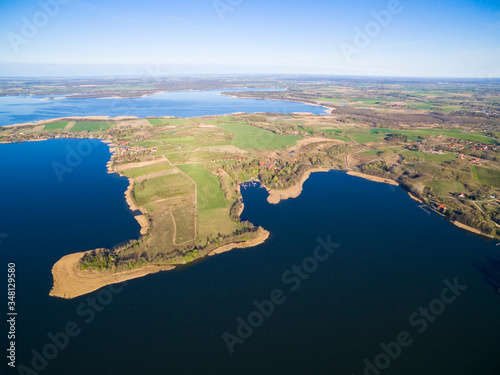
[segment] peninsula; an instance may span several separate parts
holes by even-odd
[[[430,95],[424,98],[431,104],[424,106],[421,95],[410,100],[413,91],[407,86],[408,99],[391,100],[395,87],[382,86],[371,94],[352,85],[297,86],[285,91],[257,91],[240,93],[246,97],[300,101],[329,107],[331,113],[326,115],[261,113],[185,118],[168,117],[66,118],[2,127],[0,142],[17,142],[64,138],[97,138],[109,144],[111,156],[107,171],[126,176],[130,182],[125,198],[142,229],[140,238],[116,249],[95,249],[63,257],[53,267],[54,286],[49,294],[63,298],[73,298],[111,284],[174,268],[201,258],[239,248],[256,246],[268,238],[269,232],[239,218],[243,208],[240,187],[247,181],[258,182],[269,191],[268,202],[273,204],[299,196],[303,185],[311,173],[334,169],[343,170],[354,176],[402,187],[425,210],[444,216],[461,228],[493,238],[500,238],[500,147],[499,118],[494,107],[478,107],[475,96],[459,105],[454,96],[455,88],[443,86],[427,90],[444,90],[438,102]],[[497,103],[499,96],[496,92],[487,103]],[[478,87],[478,96],[484,92]]]

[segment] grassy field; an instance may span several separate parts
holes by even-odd
[[[400,133],[401,134],[406,135],[412,140],[417,140],[419,136],[425,137],[442,135],[443,137],[454,138],[471,141],[484,143],[485,144],[496,144],[495,140],[477,132],[464,132],[458,129],[425,129],[407,130],[403,130],[387,129],[382,128],[378,129],[371,129],[371,132],[375,134],[379,133],[388,134]]]
[[[216,209],[199,211],[198,222],[198,237],[202,242],[207,236],[212,235],[219,233],[230,233],[241,227],[241,225],[231,220],[229,216],[229,208],[218,208]]]
[[[421,159],[439,162],[443,162],[450,161],[456,158],[456,155],[450,153],[441,155],[439,154],[432,154],[415,151],[406,150],[401,154],[405,155],[405,154],[416,157]]]
[[[123,174],[129,177],[134,178],[142,175],[148,173],[153,173],[174,168],[166,161],[162,162],[159,162],[155,164],[150,165],[141,167],[131,168],[123,171]]]
[[[349,135],[355,142],[363,144],[365,143],[372,142],[379,142],[381,137],[373,134],[363,133],[358,133],[356,134]]]
[[[369,150],[371,151],[367,151],[361,152],[361,154],[368,155],[376,155],[380,152],[382,151],[378,150]]]
[[[370,142],[379,142],[385,135],[380,133],[372,132],[367,130],[356,128],[350,128],[346,129],[324,129],[324,133],[332,138],[344,141],[349,142],[353,140],[358,143],[362,144]]]
[[[197,190],[198,194],[198,205],[199,211],[207,210],[226,207],[229,205],[228,204],[224,197],[218,178],[210,173],[200,164],[185,164],[176,166],[189,176],[196,182],[198,186]]]
[[[324,134],[332,138],[340,140],[345,142],[349,142],[351,141],[350,137],[342,135],[343,131],[340,129],[324,129]]]
[[[172,214],[174,218],[176,226],[176,231],[175,242],[179,244],[196,239],[195,236],[196,235],[195,224],[196,207],[192,204],[188,204],[173,208],[172,209]]]
[[[44,130],[55,130],[64,129],[65,127],[68,123],[67,121],[62,121],[64,122],[58,122],[47,124],[45,125]]]
[[[74,132],[84,131],[95,132],[108,130],[110,126],[108,122],[99,121],[96,121],[92,122],[76,122],[74,126],[70,130]]]
[[[424,183],[424,185],[429,186],[433,192],[439,195],[443,195],[451,193],[461,193],[466,191],[464,185],[459,182],[455,181],[443,181],[436,180]]]
[[[166,123],[166,119],[147,119],[150,124],[154,126],[162,126]]]
[[[173,137],[169,138],[168,136],[173,134],[165,133],[164,134],[162,139],[167,143],[191,143],[195,141],[195,138],[193,137]]]
[[[231,144],[242,149],[279,149],[295,145],[297,141],[301,139],[300,137],[293,135],[279,135],[267,130],[252,126],[241,120],[240,122],[228,124],[216,124],[221,128],[235,135]]]
[[[475,180],[479,183],[483,185],[493,186],[499,188],[500,186],[500,172],[497,170],[487,168],[479,167],[472,165],[471,170]]]
[[[144,180],[136,184],[134,191],[135,198],[138,204],[142,206],[152,202],[167,198],[185,195],[191,191],[193,184],[190,180],[180,173],[176,173],[168,175],[150,178]]]

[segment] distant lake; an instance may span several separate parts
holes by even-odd
[[[237,112],[255,113],[260,112],[288,113],[297,112],[310,112],[316,114],[325,114],[326,107],[316,106],[293,102],[272,100],[236,98],[219,95],[223,92],[248,91],[282,91],[282,89],[225,89],[223,90],[187,91],[165,92],[137,98],[66,98],[61,95],[53,95],[60,99],[46,100],[50,96],[10,96],[0,97],[0,126],[10,125],[70,116],[135,116],[141,118],[149,116],[165,116],[190,117],[231,114]]]
[[[236,374],[363,375],[365,358],[372,362],[382,351],[380,344],[391,344],[403,330],[409,333],[413,342],[400,353],[381,374],[406,375],[495,375],[500,373],[499,336],[500,297],[478,268],[500,254],[495,242],[463,231],[437,216],[424,214],[401,188],[364,180],[338,172],[311,174],[300,197],[272,205],[266,203],[267,193],[263,188],[249,186],[242,190],[245,206],[242,217],[271,231],[273,237],[261,246],[236,250],[210,258],[181,270],[160,273],[130,281],[88,324],[78,308],[88,306],[88,298],[98,298],[100,291],[71,300],[63,300],[47,296],[52,284],[51,267],[62,255],[107,246],[139,237],[139,228],[122,198],[128,181],[106,171],[105,164],[109,157],[108,147],[92,140],[92,152],[59,181],[51,168],[54,161],[64,162],[69,149],[77,147],[81,140],[53,140],[0,146],[0,232],[9,236],[0,238],[0,257],[7,273],[7,262],[15,262],[17,266],[17,364],[31,367],[32,350],[40,352],[50,341],[48,334],[62,331],[68,322],[75,322],[82,331],[39,373],[50,375],[71,374],[232,375]],[[253,302],[267,300],[274,289],[281,290],[286,300],[230,354],[222,336],[226,332],[236,335],[238,317],[245,319],[256,309]],[[439,313],[421,334],[408,322],[413,313],[430,306]],[[440,299],[447,280],[453,283],[455,279],[467,288],[441,311]],[[295,265],[306,266],[307,276],[293,292],[281,277]],[[319,238],[327,242],[329,235],[332,242],[338,244],[329,258],[317,264],[311,263]],[[6,374],[18,374],[7,367],[5,355],[0,367]],[[3,336],[2,351],[7,343]]]

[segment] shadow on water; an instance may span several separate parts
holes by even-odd
[[[486,282],[491,286],[500,294],[500,256],[487,256],[485,261],[476,261],[472,264],[478,271],[482,273]]]

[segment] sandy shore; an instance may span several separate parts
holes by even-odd
[[[133,196],[134,180],[129,177],[129,185],[125,193],[126,202],[129,206],[132,211],[142,211],[135,203]],[[149,228],[149,222],[145,214],[140,215],[136,215],[133,217],[137,220],[141,227],[140,234],[144,235],[148,232]]]
[[[226,252],[236,248],[247,248],[256,246],[265,242],[271,233],[266,230],[261,228],[259,229],[260,233],[257,237],[251,240],[236,243],[232,243],[225,245],[219,247],[208,254],[208,256],[212,256]]]
[[[69,299],[90,293],[105,286],[122,282],[166,270],[174,269],[175,267],[171,265],[159,266],[151,265],[131,270],[114,273],[110,273],[95,271],[83,271],[78,268],[78,264],[85,252],[66,255],[62,258],[53,266],[52,271],[54,281],[54,285],[49,294],[51,296]]]
[[[83,116],[78,117],[72,116],[67,117],[55,118],[48,120],[42,120],[34,122],[17,124],[2,126],[8,128],[27,126],[45,125],[49,123],[63,121],[68,121],[89,120],[100,121],[113,120],[117,120],[138,119],[138,116],[119,116],[115,117],[103,116]]]
[[[482,232],[477,229],[471,227],[457,221],[452,221],[453,224],[458,227],[473,233],[477,234],[491,238],[495,238],[493,236],[486,234]]]
[[[290,102],[300,103],[313,106],[317,106],[325,108],[324,112],[330,114],[333,112],[334,108],[328,107],[323,104],[304,102],[305,101],[286,99],[262,98],[258,98],[250,96],[239,96],[223,93],[218,94],[221,95],[234,98],[248,99],[265,100],[287,101]],[[313,113],[306,112],[300,113],[302,112],[293,112],[296,114],[307,114],[309,115]],[[239,112],[235,112],[236,115]]]
[[[410,193],[408,192],[409,197],[414,200],[420,203],[423,203],[423,201],[418,198]]]
[[[347,174],[350,175],[372,181],[377,182],[384,183],[396,186],[400,186],[398,185],[400,184],[393,180],[385,178],[378,177],[358,172],[352,171],[348,171]]]
[[[285,200],[291,198],[295,198],[299,196],[302,192],[303,184],[309,177],[311,173],[320,172],[327,172],[331,169],[321,168],[314,168],[309,170],[308,170],[297,184],[293,186],[286,189],[281,190],[275,189],[270,189],[265,187],[269,194],[267,201],[272,204],[278,204],[281,200]]]

